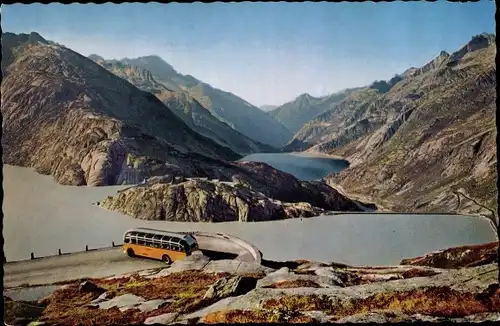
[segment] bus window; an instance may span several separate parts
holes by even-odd
[[[130,243],[130,237],[129,239],[128,237],[124,239],[125,244],[126,243]]]
[[[146,234],[145,237],[145,245],[149,246],[150,247],[154,246],[153,245],[153,235],[151,234]]]
[[[188,251],[189,253],[189,247],[186,241],[182,240],[180,242],[180,247],[182,251],[187,253]]]

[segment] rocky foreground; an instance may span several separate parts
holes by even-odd
[[[445,256],[449,258],[444,269],[436,267],[432,257],[440,257],[438,265],[443,265],[443,251],[426,255],[428,266],[421,266],[423,257],[403,261],[404,265],[388,267],[356,267],[333,263],[328,264],[303,260],[284,262],[263,261],[262,265],[230,260],[211,261],[200,253],[191,256],[168,267],[102,279],[71,281],[59,286],[50,296],[29,302],[12,300],[4,294],[5,322],[14,325],[24,325],[30,322],[71,325],[103,325],[140,323],[144,324],[274,322],[307,323],[444,321],[463,322],[500,320],[500,290],[497,280],[496,256],[487,261],[481,258],[490,254],[497,243],[476,246],[467,246],[449,249]],[[20,297],[19,293],[27,289],[10,289],[9,295]],[[470,267],[472,260],[476,257],[476,267]]]
[[[239,168],[239,172],[228,176],[225,181],[194,178],[184,179],[182,175],[176,176],[171,174],[160,177],[151,178],[147,184],[129,188],[105,199],[99,203],[101,207],[141,219],[152,220],[208,222],[243,221],[265,221],[301,217],[310,217],[330,213],[334,211],[362,211],[366,206],[346,197],[324,183],[300,181],[290,174],[275,169],[265,163],[255,162],[242,162],[233,164]]]

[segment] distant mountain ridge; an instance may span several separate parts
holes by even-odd
[[[317,98],[305,93],[299,96],[292,101],[284,104],[269,112],[269,114],[284,125],[291,131],[295,133],[302,128],[305,124],[316,116],[326,111],[344,99],[344,98],[353,91],[349,90],[344,90],[330,95]]]
[[[174,91],[167,88],[167,86],[157,81],[149,70],[142,67],[114,60],[107,61],[97,55],[90,55],[89,58],[95,58],[95,61],[108,70],[118,76],[125,79],[144,91],[150,92],[156,96],[169,108],[189,126],[198,133],[212,139],[222,145],[227,147],[240,154],[245,155],[256,152],[267,152],[276,151],[276,149],[253,140],[243,135],[215,117],[197,101],[184,90]]]
[[[240,133],[258,142],[278,148],[284,145],[292,138],[293,134],[283,125],[258,108],[235,95],[231,93],[217,89],[189,75],[183,75],[177,72],[172,66],[156,55],[148,56],[131,59],[126,58],[119,61],[127,64],[142,67],[151,72],[157,81],[163,84],[172,91],[185,91],[211,112],[215,117],[224,122]]]
[[[263,106],[259,106],[259,110],[260,109],[263,111],[268,112],[273,110],[277,108],[279,106],[277,105],[261,105]]]
[[[497,191],[495,183],[497,167],[495,138],[496,84],[496,36],[489,34],[479,34],[452,54],[442,52],[422,67],[408,69],[390,89],[365,87],[349,95],[341,102],[308,123],[296,133],[291,143],[309,151],[330,154],[348,159],[352,166],[338,174],[325,178],[330,185],[342,187],[347,194],[371,200],[393,211],[460,212],[466,214],[491,214],[488,210],[464,197],[457,200],[457,192],[462,193],[486,207],[494,209],[497,205]]]

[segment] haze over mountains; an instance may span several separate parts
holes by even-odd
[[[268,112],[273,110],[277,108],[279,106],[277,105],[263,105],[259,107],[262,111]]]
[[[170,89],[164,84],[156,81],[151,72],[142,67],[129,64],[114,60],[107,61],[96,55],[90,55],[89,58],[93,60],[111,72],[135,85],[140,89],[151,93],[156,96],[169,108],[190,127],[197,132],[229,148],[238,153],[243,155],[255,152],[265,152],[276,151],[276,149],[253,140],[243,135],[215,117],[204,107],[187,92],[181,89],[174,91]]]
[[[343,100],[346,96],[352,92],[352,90],[344,90],[344,91],[332,94],[324,97],[316,98],[306,93],[299,96],[294,100],[278,107],[275,109],[269,112],[269,114],[284,125],[291,131],[295,133],[302,128],[303,125],[318,115],[331,108]]]
[[[159,57],[155,55],[131,59],[126,58],[121,60],[120,63],[141,67],[149,71],[157,81],[163,84],[169,89],[173,91],[184,91],[196,100],[214,116],[245,136],[264,144],[279,148],[285,145],[291,138],[294,135],[280,123],[255,106],[249,103],[235,95],[215,88],[189,75],[183,75],[177,72],[174,68]],[[117,60],[111,60],[108,62],[113,62]]]

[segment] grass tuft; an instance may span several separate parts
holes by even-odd
[[[219,279],[228,275],[227,273],[206,273],[195,271],[186,271],[152,279],[148,279],[136,275],[114,279],[89,280],[94,284],[105,289],[107,293],[107,298],[128,293],[142,297],[147,300],[162,299],[173,299],[173,302],[151,312],[141,312],[137,309],[133,309],[122,312],[117,308],[112,308],[106,310],[85,306],[98,297],[98,293],[80,293],[78,289],[79,285],[74,283],[66,288],[57,290],[46,300],[47,307],[44,311],[40,320],[50,324],[83,325],[92,325],[131,324],[142,323],[149,317],[171,312],[185,313],[204,307],[210,303],[201,299],[209,287]]]
[[[278,311],[274,310],[273,311],[260,309],[254,310],[243,310],[235,309],[237,310],[232,310],[209,313],[209,314],[205,316],[203,322],[208,324],[223,323],[313,323],[317,321],[309,316],[306,316],[300,313],[294,313],[291,315]]]
[[[372,311],[395,310],[410,314],[420,314],[440,317],[457,318],[479,313],[490,312],[500,312],[500,287],[495,283],[486,290],[479,294],[459,292],[448,287],[436,287],[389,293],[378,293],[365,299],[355,299],[344,303],[331,300],[326,297],[292,295],[266,301],[262,307],[266,309],[277,309],[285,311],[305,311],[320,310],[330,315],[334,315],[339,318]]]

